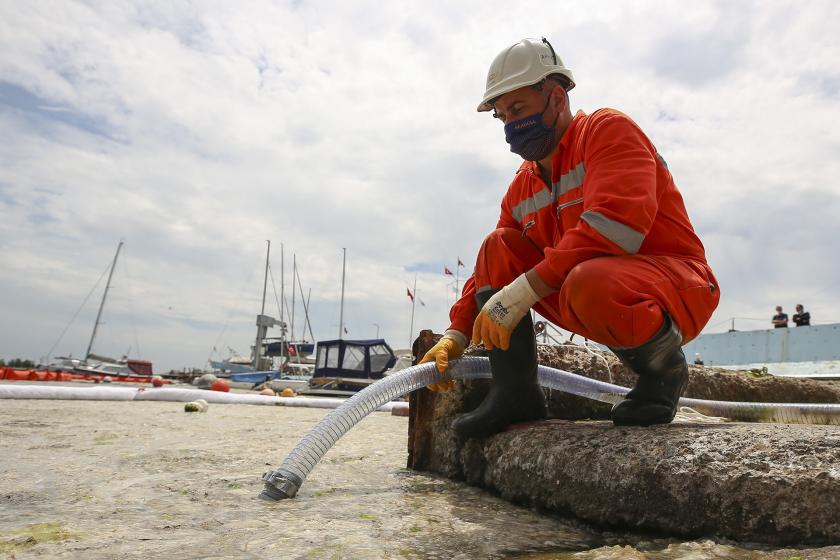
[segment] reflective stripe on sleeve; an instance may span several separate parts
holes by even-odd
[[[597,212],[589,210],[582,213],[581,218],[602,235],[620,247],[629,254],[633,254],[637,253],[644,239],[643,234],[617,221],[611,219]]]
[[[569,191],[582,185],[585,177],[585,163],[581,162],[573,169],[562,175],[557,182],[553,183],[552,189],[554,194],[555,199]]]

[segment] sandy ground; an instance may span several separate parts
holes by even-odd
[[[302,436],[330,411],[263,406],[211,405],[207,413],[185,413],[181,403],[1,400],[0,409],[0,558],[290,558],[313,559],[366,558],[536,558],[545,559],[646,558],[819,559],[840,557],[840,548],[793,550],[756,550],[708,540],[687,542],[644,536],[597,532],[575,523],[524,509],[465,485],[405,470],[407,418],[377,412],[364,420],[327,453],[293,500],[269,503],[255,498],[263,487],[262,472],[278,466]]]
[[[297,500],[270,504],[255,498],[262,488],[261,473],[278,465],[305,432],[329,411],[245,405],[211,405],[208,413],[184,413],[183,404],[146,402],[2,401],[0,436],[0,467],[4,473],[0,488],[0,542],[27,525],[46,524],[46,530],[58,533],[58,542],[18,548],[17,556],[150,558],[247,557],[250,549],[270,557],[297,547],[329,546],[326,526],[310,527],[300,518],[321,493],[339,492],[338,487],[352,487],[353,472],[364,459],[369,468],[393,475],[405,461],[405,449],[393,435],[406,432],[408,419],[377,413],[363,422],[359,430],[346,437],[353,454],[331,453],[321,465],[334,480],[326,487],[315,472]]]
[[[589,534],[491,497],[478,490],[405,470],[407,418],[376,412],[357,426],[324,457],[294,500],[269,503],[255,498],[263,488],[261,473],[275,467],[328,410],[242,405],[211,405],[208,413],[185,413],[182,403],[0,400],[0,553],[22,558],[480,558],[495,556],[500,550],[526,550],[533,544],[576,550],[585,549]],[[475,535],[501,523],[500,514],[508,527],[521,526],[518,536],[493,542]]]

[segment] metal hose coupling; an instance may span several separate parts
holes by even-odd
[[[279,466],[276,470],[265,472],[262,478],[265,482],[264,488],[258,497],[265,500],[277,500],[293,498],[297,493],[303,482],[301,478]]]

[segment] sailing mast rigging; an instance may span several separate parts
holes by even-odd
[[[290,330],[290,336],[292,341],[296,340],[295,339],[295,311],[296,289],[295,277],[297,268],[296,267],[296,253],[293,253],[293,279],[292,292],[291,307]]]
[[[285,320],[285,291],[284,281],[285,283],[284,274],[284,245],[281,241],[281,284],[280,307],[280,318],[281,340],[281,356],[286,356],[288,352],[288,342],[286,337],[287,331]]]
[[[85,355],[85,362],[90,355],[100,322],[105,303],[110,287],[114,271],[120,252],[121,248],[124,244],[123,240],[120,240],[111,266],[102,299],[98,311],[89,343]]]
[[[343,320],[344,305],[345,283],[346,261],[346,248],[343,248],[342,280],[341,285],[341,298],[340,309],[339,332],[339,341],[343,338],[344,325]]]
[[[265,302],[267,286],[268,272],[270,253],[270,240],[266,240],[267,245],[263,292],[262,298],[261,311],[257,321],[257,331],[254,349],[253,366],[255,371],[259,371],[259,363],[262,346],[262,341],[265,335],[265,331],[267,327],[263,325],[261,320],[265,315]]]
[[[416,299],[418,299],[417,288],[417,274],[415,273],[414,281],[414,285],[413,296],[411,299],[412,304],[410,324],[409,343],[409,347],[411,347],[414,335],[413,333],[416,302]]]
[[[299,272],[296,265],[296,255],[293,254],[293,278],[291,312],[290,316],[291,324],[288,329],[285,320],[285,316],[287,305],[285,298],[284,247],[281,242],[281,293],[278,305],[281,317],[279,321],[272,317],[265,315],[265,301],[267,290],[267,282],[270,269],[270,241],[266,239],[267,247],[264,285],[261,312],[257,317],[257,334],[255,342],[252,363],[255,372],[260,370],[260,362],[263,352],[263,344],[266,339],[268,327],[277,327],[281,328],[280,347],[280,355],[287,358],[291,355],[288,347],[295,346],[294,354],[298,362],[300,362],[299,350],[296,345],[294,335],[294,316],[297,287],[300,287],[300,292],[305,314],[305,321],[303,326],[302,339],[305,343],[305,335],[307,328],[312,337],[312,330],[309,318],[309,301],[302,296],[304,294]],[[272,274],[272,283],[274,287],[276,299],[276,288]]]

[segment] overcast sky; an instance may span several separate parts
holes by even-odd
[[[806,304],[815,323],[840,322],[840,102],[840,3],[832,1],[531,2],[525,10],[508,2],[254,1],[230,2],[96,2],[0,1],[0,358],[84,355],[105,281],[103,276],[121,239],[125,241],[93,351],[116,356],[127,353],[154,361],[156,371],[205,365],[209,356],[249,352],[261,301],[266,243],[270,238],[272,277],[280,293],[280,245],[284,246],[287,298],[290,302],[293,254],[309,301],[315,339],[338,337],[343,247],[348,249],[344,317],[349,338],[384,337],[395,348],[409,346],[411,303],[405,292],[418,282],[414,328],[446,328],[453,287],[443,268],[470,274],[480,242],[496,222],[500,200],[519,163],[505,142],[502,127],[486,113],[477,113],[488,66],[499,51],[522,38],[546,36],[577,78],[570,100],[574,109],[618,108],[639,122],[668,162],[721,285],[722,300],[706,332],[724,331],[735,316],[738,329],[767,328],[775,305]],[[267,314],[280,316],[269,280]],[[301,299],[295,304],[295,337],[301,336]]]

